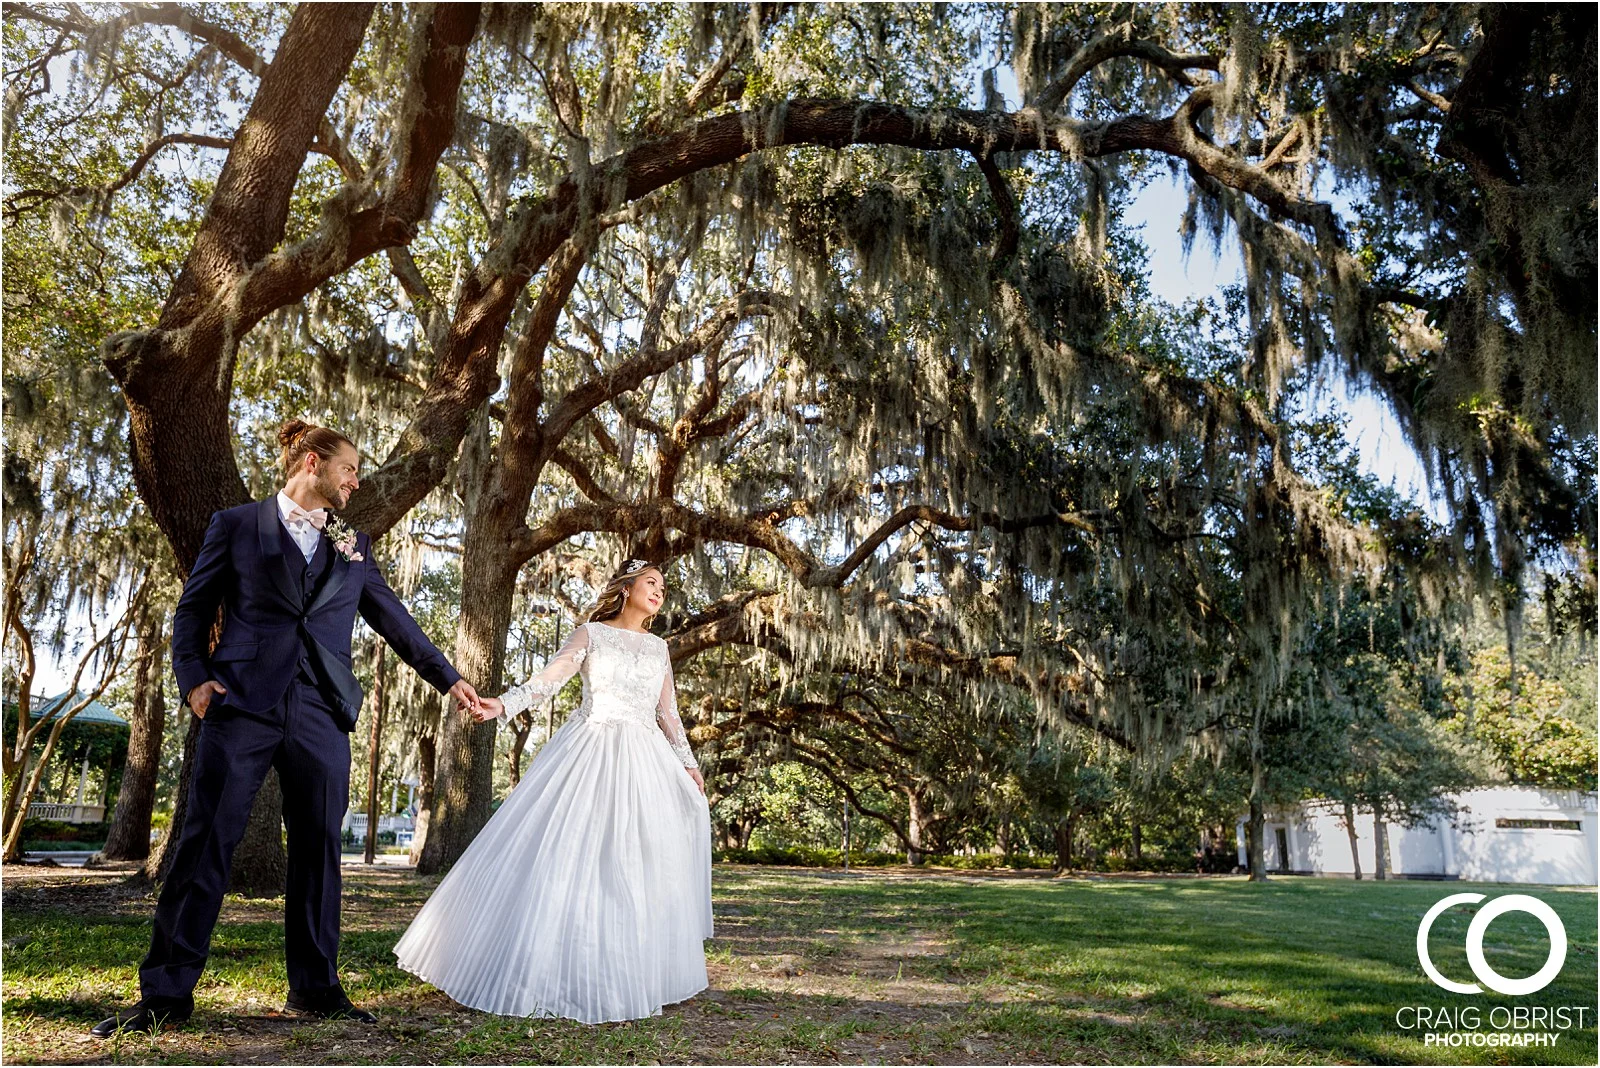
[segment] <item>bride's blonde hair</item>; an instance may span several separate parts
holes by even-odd
[[[625,603],[625,592],[631,588],[640,576],[652,569],[660,571],[658,566],[648,561],[636,559],[628,559],[615,571],[600,594],[595,605],[588,612],[585,619],[592,622],[605,621],[619,616]]]

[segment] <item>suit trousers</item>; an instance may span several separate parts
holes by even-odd
[[[336,988],[341,896],[341,830],[349,799],[350,752],[348,735],[335,725],[329,701],[306,675],[299,672],[272,715],[251,716],[214,699],[198,733],[186,816],[176,847],[177,853],[156,906],[151,948],[140,969],[141,994],[146,998],[173,999],[190,995],[204,967],[230,873],[233,854],[245,832],[254,801],[270,766],[279,770],[288,840],[285,924],[285,953],[289,989],[313,995]]]

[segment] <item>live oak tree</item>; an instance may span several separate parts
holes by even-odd
[[[237,9],[125,6],[94,23],[75,7],[10,5],[5,28],[25,61],[8,77],[7,144],[28,147],[5,195],[9,243],[54,221],[90,266],[140,241],[104,238],[134,205],[174,240],[151,252],[162,307],[106,330],[105,363],[127,402],[131,476],[184,569],[212,511],[248,498],[233,430],[286,410],[274,368],[313,367],[332,385],[310,395],[386,444],[349,513],[376,538],[417,508],[459,508],[462,596],[454,659],[485,687],[501,682],[517,574],[570,539],[607,535],[605,553],[650,552],[708,578],[707,547],[738,544],[764,556],[765,580],[730,597],[703,582],[705,614],[673,637],[684,660],[718,640],[786,645],[799,672],[835,661],[875,668],[907,658],[938,684],[1021,687],[1058,723],[1174,753],[1241,689],[1226,669],[1248,663],[1257,701],[1271,691],[1316,575],[1392,567],[1391,538],[1325,507],[1280,425],[1302,369],[1339,366],[1381,390],[1429,456],[1452,514],[1454,548],[1484,588],[1518,586],[1528,544],[1567,546],[1592,518],[1586,495],[1565,485],[1593,456],[1593,16],[1560,8],[1513,19],[1496,7],[1182,8],[1099,5],[895,9],[464,5]],[[1182,224],[1239,241],[1247,269],[1238,342],[1205,359],[1148,343],[1114,216],[1123,190],[1165,160],[1188,180],[1193,206]],[[488,815],[492,735],[445,718],[425,867],[448,865]],[[751,479],[683,481],[694,453],[726,438],[757,446]],[[1094,417],[1119,423],[1131,465],[1075,457],[1053,440]],[[948,74],[1007,60],[1023,106],[973,92]],[[1204,580],[1236,560],[1255,570],[1238,613],[1214,610]],[[75,103],[53,88],[52,61],[75,54],[90,62]],[[74,159],[46,137],[85,121],[98,155]],[[1210,525],[1231,514],[1250,544],[1209,556]],[[771,340],[747,355],[728,345],[756,317]],[[884,596],[900,573],[927,580],[923,598]],[[584,459],[590,445],[621,460],[609,484]],[[1358,210],[1328,198],[1336,182],[1369,194]],[[771,397],[720,373],[764,374]],[[623,441],[636,430],[654,439],[642,457]],[[616,306],[596,320],[585,287]]]

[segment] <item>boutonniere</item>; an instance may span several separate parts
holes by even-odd
[[[362,554],[356,551],[358,532],[338,517],[329,517],[323,528],[324,532],[330,539],[336,551],[348,562],[361,562],[364,558]]]

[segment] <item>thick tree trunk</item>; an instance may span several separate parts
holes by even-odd
[[[1054,834],[1056,850],[1055,870],[1059,873],[1069,871],[1072,865],[1072,850],[1076,819],[1075,815],[1069,813],[1058,822]]]
[[[1249,818],[1247,825],[1247,858],[1250,881],[1266,881],[1268,877],[1266,870],[1264,839],[1265,829],[1264,806],[1259,798],[1252,797],[1250,801]]]
[[[1263,881],[1267,879],[1264,838],[1265,768],[1261,753],[1260,730],[1261,714],[1258,710],[1253,721],[1250,740],[1251,784],[1249,799],[1249,821],[1247,835],[1247,851],[1250,881]]]
[[[1132,858],[1133,862],[1140,862],[1142,859],[1142,829],[1140,824],[1136,822],[1131,825],[1131,836]]]
[[[163,882],[168,875],[175,856],[174,846],[187,814],[188,800],[188,785],[201,722],[191,714],[187,718],[188,722],[180,768],[180,778],[175,791],[173,814],[166,831],[158,844],[151,850],[141,874],[154,881]]]
[[[365,3],[298,6],[241,124],[220,173],[203,222],[154,329],[109,338],[104,357],[129,406],[131,466],[139,493],[172,547],[185,574],[196,558],[212,513],[249,500],[235,464],[229,403],[237,342],[271,307],[259,309],[254,319],[244,319],[229,293],[282,241],[295,183],[330,103],[360,45],[373,6]]]
[[[287,860],[282,841],[282,795],[276,771],[270,770],[257,797],[244,835],[233,856],[229,891],[247,896],[268,897],[281,895],[285,889]],[[168,877],[175,854],[174,846],[186,820],[189,795],[188,788],[201,721],[190,715],[172,821],[158,848],[152,850],[141,873],[146,877],[161,883]]]
[[[287,860],[282,841],[282,798],[276,772],[271,770],[257,796],[245,834],[235,851],[229,891],[252,896],[276,896],[284,891]],[[151,852],[142,872],[149,878],[164,882],[170,868],[172,853],[167,847],[175,843],[182,830],[187,814],[189,787],[192,779],[194,752],[202,722],[191,714],[176,792],[173,816],[159,849]]]
[[[906,861],[908,865],[921,865],[926,857],[923,850],[926,816],[920,797],[915,790],[906,790],[908,801],[907,836],[908,842],[907,846]]]
[[[503,688],[504,658],[517,575],[527,556],[517,557],[512,548],[526,528],[524,521],[541,472],[564,431],[547,436],[542,417],[544,355],[560,315],[579,277],[593,242],[563,242],[524,325],[523,339],[513,353],[508,378],[508,393],[498,455],[489,452],[487,409],[479,411],[473,437],[465,443],[460,467],[467,492],[462,554],[462,610],[457,631],[455,667],[482,692],[496,694]],[[489,818],[492,800],[492,764],[496,727],[450,711],[442,721],[434,810],[427,845],[417,866],[421,873],[438,872],[454,862]]]
[[[410,858],[412,864],[417,865],[427,841],[435,792],[436,736],[431,727],[421,732],[416,740],[418,785],[417,806]]]
[[[367,797],[367,810],[368,816],[364,858],[366,864],[374,864],[378,829],[378,786],[380,766],[381,741],[385,703],[384,698],[384,660],[385,644],[381,639],[376,642],[373,697],[373,713],[369,747],[369,767]]]
[[[248,897],[276,897],[284,894],[286,887],[287,861],[283,843],[282,804],[281,788],[276,770],[272,769],[268,773],[255,803],[243,838],[234,855],[228,891]]]
[[[513,594],[518,566],[510,560],[508,547],[511,524],[502,517],[480,513],[470,516],[464,538],[461,617],[458,625],[454,664],[464,677],[474,682],[482,693],[492,694],[501,692],[505,637],[510,627]],[[442,715],[432,811],[427,840],[418,863],[418,871],[425,874],[440,872],[455,862],[491,816],[496,723],[480,724],[451,708]]]
[[[156,612],[150,612],[142,619],[139,631],[135,681],[128,750],[112,823],[102,854],[108,860],[144,860],[149,856],[151,827],[165,721],[163,690],[164,645],[162,619]]]
[[[1346,828],[1352,855],[1353,873],[1354,879],[1358,881],[1362,879],[1354,806],[1350,800],[1346,799],[1343,803],[1343,821]]]
[[[512,557],[510,543],[526,511],[528,498],[523,496],[519,509],[505,495],[498,463],[489,455],[487,413],[480,412],[473,436],[464,445],[460,466],[466,493],[467,517],[463,536],[461,605],[453,664],[482,694],[493,695],[502,692],[505,648],[520,562]],[[447,705],[441,716],[432,809],[427,840],[418,860],[418,871],[429,875],[452,865],[491,816],[496,723],[481,723]]]
[[[1388,851],[1388,838],[1384,815],[1381,805],[1374,805],[1375,870],[1374,877],[1378,880],[1387,880],[1389,876]]]

